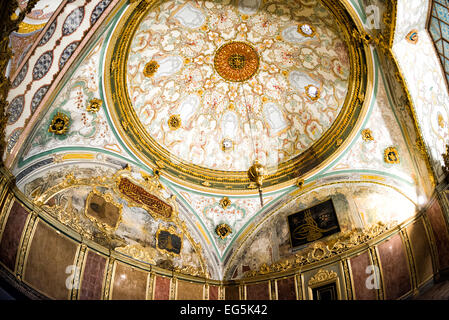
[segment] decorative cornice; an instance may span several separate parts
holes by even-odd
[[[326,282],[336,280],[338,277],[337,273],[331,270],[327,270],[321,269],[308,281],[308,285],[312,287],[320,284]]]
[[[245,273],[244,278],[254,277],[260,275],[296,270],[306,265],[322,261],[341,254],[349,250],[362,245],[369,241],[374,239],[392,229],[395,224],[393,223],[388,224],[378,223],[361,230],[354,230],[344,233],[337,239],[327,240],[326,242],[320,241],[315,242],[309,247],[303,250],[300,254],[296,254],[289,258],[272,264],[271,265],[263,264],[260,267],[257,271],[253,270]]]

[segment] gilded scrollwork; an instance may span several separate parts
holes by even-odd
[[[336,239],[325,241],[319,241],[315,242],[305,249],[289,258],[283,260],[270,265],[262,264],[258,270],[252,270],[245,273],[243,277],[247,278],[272,273],[287,271],[297,269],[309,264],[327,259],[349,250],[367,242],[381,235],[391,229],[396,223],[385,224],[380,222],[371,226],[361,230],[353,230],[345,233]]]
[[[322,283],[327,283],[327,282],[336,280],[338,277],[337,273],[332,270],[330,270],[320,269],[308,282],[309,287],[310,286],[314,286],[318,285]]]
[[[181,259],[174,268],[183,273],[196,268],[195,274],[209,276],[203,254],[201,245],[194,240],[185,223],[178,217],[178,208],[175,196],[167,194],[165,187],[161,183],[158,175],[149,175],[140,171],[142,179],[138,179],[130,166],[109,175],[80,177],[73,171],[66,174],[59,183],[51,185],[37,193],[34,201],[36,205],[40,206],[60,222],[81,235],[83,239],[87,239],[126,255],[138,260],[157,265],[157,260],[166,255],[170,255],[167,250],[158,251],[158,245],[151,246],[134,243],[130,243],[123,234],[117,234],[118,228],[122,220],[123,200],[126,200],[127,208],[137,207],[143,209],[158,222],[160,231],[167,225],[177,229],[176,234],[186,238],[190,245],[192,254],[196,254],[198,258],[193,266],[190,261],[185,263],[181,254],[182,244],[177,255]],[[64,197],[63,203],[52,199],[59,194],[63,194],[71,190],[84,190],[82,194],[87,194],[86,202],[81,211],[72,205],[70,194]],[[103,203],[100,199],[104,199],[104,205],[109,204],[108,212],[112,208],[115,214],[112,220],[100,217],[102,213],[101,207]],[[88,212],[89,199],[95,196],[98,212]],[[155,242],[158,237],[159,233],[155,235]],[[124,180],[128,189],[122,184]],[[119,201],[115,197],[123,199]]]

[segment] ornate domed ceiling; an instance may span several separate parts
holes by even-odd
[[[17,65],[11,82],[18,85],[9,91],[10,120],[6,127],[7,146],[5,163],[15,176],[18,188],[37,206],[44,206],[58,228],[66,227],[76,233],[84,230],[86,238],[101,246],[151,264],[199,270],[214,279],[235,279],[264,265],[292,257],[286,216],[332,198],[342,233],[359,230],[378,222],[401,222],[413,217],[429,183],[426,160],[414,149],[419,138],[412,117],[403,103],[408,99],[397,81],[394,68],[384,62],[382,49],[365,39],[361,4],[357,1],[313,0],[283,1],[178,1],[77,0],[63,2],[21,64]],[[121,211],[123,217],[111,224],[116,230],[101,230],[89,214],[89,203],[98,191],[114,206],[113,218]],[[130,193],[150,199],[150,192],[179,211],[178,219],[163,219],[127,198]],[[268,167],[261,208],[246,172],[256,158]],[[174,236],[183,234],[179,256],[157,250],[158,230],[169,230]],[[415,57],[414,45],[405,39],[410,27],[405,25],[399,32],[400,48]],[[117,187],[117,172],[125,173],[136,185],[130,189]],[[445,112],[440,131],[447,129]],[[418,45],[425,44],[422,35]],[[305,183],[292,185],[298,179]]]
[[[363,59],[363,52],[356,49],[344,14],[335,14],[319,1],[286,1],[281,4],[256,1],[223,2],[170,0],[146,8],[142,6],[121,21],[117,38],[110,46],[108,69],[111,81],[105,86],[115,108],[115,120],[130,146],[146,163],[164,170],[175,179],[201,186],[224,189],[244,189],[253,187],[245,173],[256,159],[269,169],[264,187],[280,184],[304,175],[334,154],[351,131],[361,110],[363,100],[358,93],[367,81],[357,62]]]

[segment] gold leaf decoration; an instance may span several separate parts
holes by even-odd
[[[68,116],[63,113],[59,112],[57,112],[53,118],[49,127],[48,131],[57,135],[64,135],[68,131],[70,122]]]
[[[399,156],[397,149],[394,147],[389,147],[385,149],[384,154],[384,160],[386,163],[393,164],[398,164],[400,163]]]
[[[95,113],[99,111],[102,105],[102,100],[95,98],[91,100],[90,100],[86,109],[89,112]]]
[[[154,75],[157,71],[159,67],[159,64],[155,61],[153,60],[149,62],[145,65],[143,72],[146,77],[150,77],[154,76]]]
[[[229,198],[227,197],[223,197],[220,201],[220,206],[224,209],[228,208],[231,204],[231,202]]]
[[[356,229],[342,234],[339,238],[326,241],[328,242],[318,241],[312,244],[301,252],[290,257],[274,263],[270,265],[264,264],[261,265],[258,270],[247,271],[244,275],[245,278],[253,277],[259,275],[286,271],[301,267],[309,264],[327,259],[351,249],[379,236],[392,228],[397,224],[393,222],[386,224],[380,222],[361,230]]]

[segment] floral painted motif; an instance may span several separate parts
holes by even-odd
[[[49,86],[50,85],[45,85],[43,86],[37,90],[32,99],[31,106],[31,112],[34,113],[45,95],[47,93]]]
[[[33,69],[33,79],[35,80],[39,80],[43,78],[48,72],[52,64],[53,60],[53,52],[51,51],[47,51],[40,56],[35,65]]]
[[[90,102],[99,96],[98,78],[99,70],[99,58],[100,50],[103,38],[100,38],[90,53],[81,64],[72,77],[62,89],[56,97],[51,107],[43,117],[41,124],[37,126],[37,129],[29,139],[29,144],[25,147],[23,157],[25,160],[30,156],[56,148],[61,147],[74,146],[83,147],[87,146],[101,148],[120,153],[121,149],[110,128],[105,113],[104,108],[99,108],[96,112],[88,111],[87,108]],[[70,129],[63,135],[56,135],[48,131],[48,127],[53,117],[58,112],[70,115]],[[31,105],[32,109],[37,108],[47,91],[49,86],[45,85],[36,91]]]
[[[28,71],[28,61],[22,68],[17,75],[12,84],[13,89],[14,88],[18,87],[25,77]]]
[[[42,46],[46,44],[50,39],[53,35],[56,29],[56,21],[54,21],[48,28],[45,33],[44,35],[39,42],[39,46]]]
[[[81,23],[84,17],[84,7],[80,7],[73,10],[73,11],[66,19],[64,22],[62,29],[63,30],[62,34],[65,36],[72,34],[79,26]]]
[[[208,2],[195,2],[187,0],[171,0],[162,3],[159,10],[150,11],[140,24],[134,36],[128,58],[127,75],[128,93],[135,112],[148,133],[158,143],[172,154],[186,162],[217,170],[246,171],[257,155],[260,162],[269,167],[294,158],[308,148],[329,129],[342,108],[347,91],[350,66],[346,45],[339,32],[339,28],[331,13],[316,0],[305,3],[307,10],[298,10],[298,4],[292,0],[282,4],[274,1],[263,2],[240,1],[238,9],[226,3]],[[247,75],[237,82],[225,70],[243,71],[250,66],[251,61],[257,62]],[[159,68],[150,77],[144,66],[151,61],[158,62]],[[222,56],[219,48],[232,49],[218,68],[214,61]],[[234,43],[243,43],[252,54],[245,54],[230,46]],[[179,115],[181,126],[174,131],[169,120],[174,115]]]
[[[25,96],[21,95],[13,99],[9,105],[7,109],[8,119],[8,124],[11,124],[17,121],[18,117],[19,118],[23,111],[24,105],[24,97]]]
[[[60,57],[59,64],[59,68],[61,69],[65,64],[71,56],[78,46],[80,42],[79,41],[75,41],[75,42],[70,43],[63,51]]]
[[[112,0],[102,0],[101,2],[97,4],[92,13],[90,19],[90,24],[93,25],[103,13],[106,8],[108,7]]]

